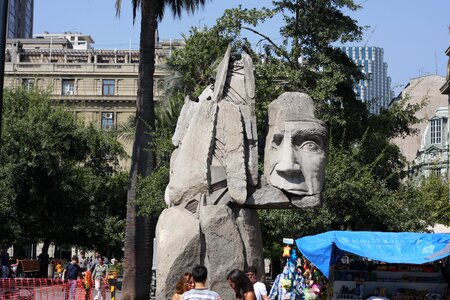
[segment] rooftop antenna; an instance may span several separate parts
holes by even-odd
[[[132,63],[132,40],[130,36],[129,43],[129,63]]]
[[[424,71],[422,71],[426,68],[423,67],[419,67],[421,68],[418,68],[419,73],[419,77],[422,77],[424,73]]]
[[[437,52],[435,48],[435,75],[438,75],[438,71],[437,58]]]
[[[204,19],[205,21],[205,17],[204,17],[200,19],[199,18],[198,25],[199,30],[200,29],[201,23]]]

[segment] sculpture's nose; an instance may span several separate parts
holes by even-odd
[[[301,171],[300,164],[298,157],[295,155],[295,151],[292,144],[290,139],[287,139],[283,145],[282,154],[279,162],[276,168],[276,171],[280,173],[287,173],[285,174],[293,173],[297,173]]]

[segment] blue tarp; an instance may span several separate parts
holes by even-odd
[[[400,263],[421,264],[434,261],[450,255],[450,234],[411,233],[403,232],[398,233],[386,232],[372,232],[362,231],[358,232],[346,231],[330,231],[321,234],[303,237],[296,240],[296,245],[306,258],[310,261],[328,278],[333,246],[334,245],[341,250],[374,260],[390,263]]]

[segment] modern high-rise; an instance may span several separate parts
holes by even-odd
[[[33,31],[33,18],[34,4],[34,0],[10,0],[9,2],[7,26],[7,38],[31,38]]]
[[[365,78],[356,83],[354,89],[358,99],[366,103],[367,103],[370,113],[378,114],[381,109],[386,109],[391,101],[394,97],[394,93],[391,87],[391,79],[387,74],[388,67],[386,62],[383,61],[384,51],[381,47],[355,46],[349,46],[347,47],[341,47],[341,48],[353,62],[361,68]]]

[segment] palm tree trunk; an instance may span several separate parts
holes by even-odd
[[[151,217],[137,216],[138,208],[135,203],[136,195],[136,182],[140,176],[144,177],[150,175],[155,165],[153,151],[152,138],[149,132],[149,127],[153,130],[154,124],[153,76],[155,65],[155,32],[157,24],[154,6],[151,1],[141,1],[140,59],[139,64],[138,91],[136,106],[136,128],[132,156],[127,201],[127,216],[125,234],[125,250],[124,279],[121,300],[140,299],[148,300],[150,296],[151,273],[153,250],[153,241],[156,223]]]

